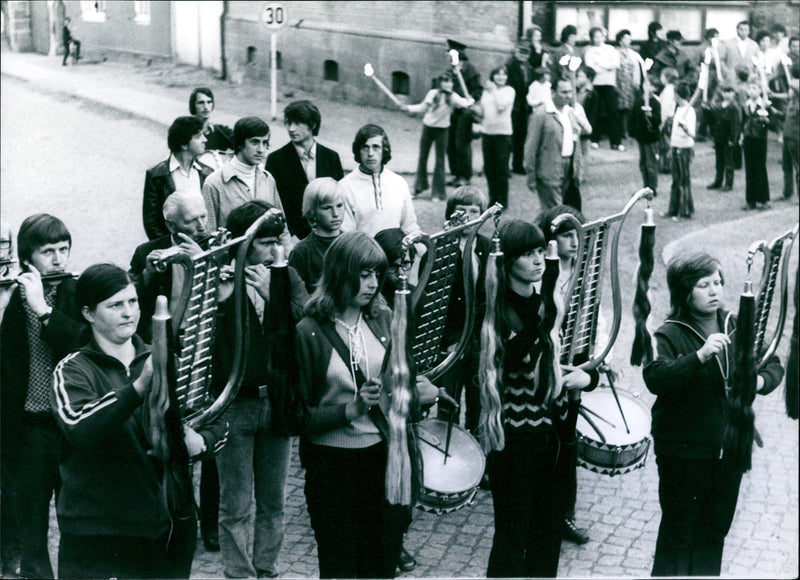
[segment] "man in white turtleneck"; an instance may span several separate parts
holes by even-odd
[[[208,230],[212,231],[226,224],[228,215],[234,209],[252,200],[262,200],[283,211],[273,176],[263,168],[269,146],[270,130],[266,122],[257,117],[244,117],[236,122],[233,131],[233,136],[235,155],[206,179],[202,192],[208,211]]]

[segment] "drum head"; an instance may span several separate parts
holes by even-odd
[[[477,441],[465,430],[457,425],[453,425],[448,456],[445,461],[444,449],[446,448],[448,423],[437,419],[428,419],[417,425],[417,433],[423,464],[424,485],[426,489],[443,494],[453,494],[467,491],[479,485],[485,469],[485,457]]]
[[[640,401],[625,391],[617,389],[620,405],[624,414],[624,421],[613,394],[610,390],[598,390],[582,394],[581,405],[584,409],[587,416],[602,433],[608,445],[625,445],[638,443],[649,435],[651,427],[651,417],[649,409]],[[578,418],[576,427],[578,432],[586,438],[597,441],[602,441],[597,433],[582,414]]]

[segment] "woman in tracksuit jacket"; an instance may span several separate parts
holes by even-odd
[[[659,498],[662,514],[656,546],[652,576],[720,575],[724,542],[735,512],[742,472],[733,468],[722,458],[722,443],[726,420],[728,383],[736,356],[734,350],[736,319],[722,307],[724,282],[719,261],[705,253],[690,254],[674,257],[667,266],[667,281],[670,292],[672,312],[656,333],[658,357],[643,369],[645,384],[657,397],[652,409],[652,431],[659,476]],[[783,370],[777,358],[773,357],[757,374],[757,392],[762,395],[771,392],[781,382]]]
[[[155,458],[145,430],[143,402],[153,373],[149,347],[135,333],[140,314],[135,289],[126,271],[107,263],[89,267],[76,283],[76,303],[92,329],[92,337],[86,346],[64,358],[55,368],[51,405],[67,441],[59,465],[62,485],[57,504],[60,538],[58,566],[59,578],[104,578],[188,577],[196,543],[196,528],[189,458],[214,453],[224,443],[225,425],[218,422],[198,432],[183,426],[183,438],[173,439],[170,448],[179,465],[183,496],[176,497],[176,486],[164,484],[164,464]],[[171,407],[165,415],[168,433],[182,433],[178,416]]]

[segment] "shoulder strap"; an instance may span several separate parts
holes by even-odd
[[[350,351],[329,320],[318,320],[318,325],[323,333],[346,364],[350,361]],[[379,405],[375,405],[369,409],[369,416],[378,429],[383,439],[388,442],[389,440],[389,429],[388,422]],[[364,375],[360,368],[356,365],[355,370],[356,389],[360,389],[366,380]]]

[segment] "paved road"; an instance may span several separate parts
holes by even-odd
[[[42,94],[29,85],[2,78],[2,138],[0,149],[2,176],[2,217],[16,222],[33,211],[49,211],[64,218],[74,234],[74,266],[77,270],[102,259],[125,265],[142,235],[139,219],[142,173],[164,150],[164,129],[63,95]],[[737,515],[728,540],[723,563],[723,575],[759,578],[798,576],[798,424],[785,418],[779,391],[756,404],[758,424],[767,446],[754,452],[754,469],[744,478]],[[583,547],[564,544],[559,572],[560,577],[642,577],[649,573],[658,523],[657,478],[652,456],[644,469],[614,479],[579,469],[578,520],[591,529],[592,542]],[[441,517],[417,511],[406,542],[421,564],[409,577],[483,577],[492,538],[492,507],[489,492],[479,491],[474,506]],[[288,485],[287,535],[279,569],[287,577],[312,577],[318,574],[314,542],[308,522],[302,490],[303,475],[295,461]],[[207,553],[199,546],[192,577],[223,577],[219,555]],[[643,390],[636,370],[631,370],[622,385],[634,393]],[[52,555],[54,560],[58,533],[53,519]],[[646,405],[652,401],[645,391],[639,395]]]

